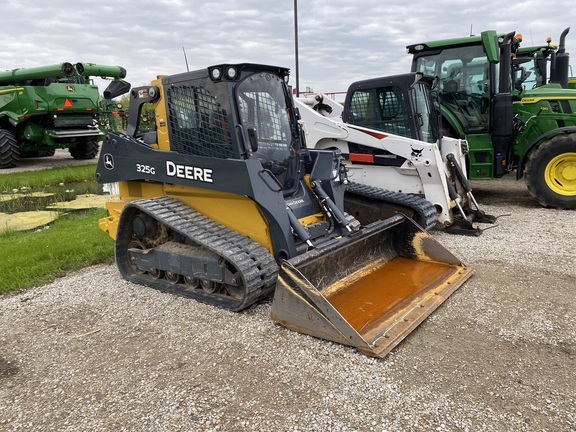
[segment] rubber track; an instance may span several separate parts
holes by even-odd
[[[194,291],[186,290],[182,284],[173,285],[163,279],[157,282],[166,282],[166,290],[174,293],[196,298],[201,301],[232,310],[241,310],[266,297],[275,289],[279,268],[271,254],[263,247],[249,238],[226,227],[204,216],[178,200],[168,197],[158,197],[133,202],[129,205],[133,206],[148,214],[174,231],[186,237],[192,242],[205,248],[221,256],[235,268],[241,275],[246,291],[245,299],[230,307],[230,300],[224,302],[220,300],[223,295],[213,295],[207,302],[205,294],[202,290],[200,297],[194,296]],[[151,287],[163,289],[163,287],[148,283]]]
[[[429,231],[435,227],[437,223],[437,214],[435,208],[431,202],[416,195],[402,193],[374,187],[354,182],[350,182],[347,189],[347,193],[351,193],[381,201],[386,202],[409,209],[419,216],[415,220],[425,231]]]

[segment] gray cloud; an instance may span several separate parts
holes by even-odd
[[[66,61],[121,65],[128,70],[127,79],[134,85],[145,85],[159,74],[171,74],[185,71],[185,63],[181,47],[185,47],[190,70],[222,62],[250,62],[274,64],[294,69],[294,32],[293,1],[237,0],[208,1],[164,0],[127,0],[111,3],[59,0],[44,2],[33,0],[4,0],[0,6],[0,37],[2,41],[0,52],[0,70],[47,65]],[[505,3],[488,0],[473,5],[444,0],[401,2],[387,2],[368,0],[352,4],[349,0],[301,0],[298,4],[299,20],[300,88],[311,87],[316,91],[345,91],[350,83],[358,79],[404,72],[409,69],[410,59],[405,52],[405,46],[415,42],[462,36],[488,29],[506,32],[514,30],[523,34],[525,45],[541,43],[550,35],[556,41],[561,31],[575,21],[576,14],[568,1],[555,1],[553,10],[562,12],[544,20],[543,5],[534,1],[518,3]],[[568,52],[576,43],[576,28],[567,41]]]

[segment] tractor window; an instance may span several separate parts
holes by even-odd
[[[404,93],[400,87],[396,86],[390,86],[356,91],[352,95],[350,105],[351,123],[370,128],[398,135],[411,137],[409,117]]]
[[[513,84],[515,89],[520,92],[524,90],[537,88],[542,85],[544,81],[544,77],[541,70],[538,66],[536,55],[532,56],[517,57],[514,62],[513,75]]]
[[[258,152],[269,150],[279,151],[289,155],[290,129],[287,125],[287,118],[283,120],[282,116],[287,115],[284,109],[282,110],[270,94],[263,92],[244,92],[239,100],[239,106],[242,124],[253,126],[256,130],[258,141]],[[282,111],[279,116],[277,110]]]
[[[228,158],[233,157],[233,149],[230,134],[229,122],[227,112],[205,88],[185,85],[173,85],[168,88],[167,93],[170,127],[170,134],[171,150],[184,154],[221,158]]]
[[[257,149],[251,151],[251,157],[260,159],[264,168],[272,172],[284,187],[285,191],[296,184],[288,173],[290,165],[294,159],[297,142],[293,136],[290,121],[292,111],[285,92],[283,81],[277,76],[270,74],[258,74],[249,77],[239,84],[236,91],[238,108],[239,109],[246,146],[250,147],[250,136],[255,134],[257,142]]]
[[[458,120],[466,133],[478,133],[487,132],[489,124],[487,101],[490,97],[490,68],[481,44],[462,47],[448,48],[430,55],[423,54],[416,58],[416,71],[430,73],[439,77],[439,84],[436,90],[439,94],[444,107],[448,109]]]

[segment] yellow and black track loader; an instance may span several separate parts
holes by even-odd
[[[436,223],[433,206],[424,199],[373,188],[348,194],[346,172],[339,151],[306,149],[288,85],[288,69],[254,64],[217,65],[196,71],[158,78],[149,86],[132,89],[127,134],[109,132],[103,142],[96,177],[100,183],[118,183],[120,199],[107,202],[109,216],[100,221],[100,227],[115,240],[116,263],[123,277],[136,283],[171,292],[237,312],[274,293],[271,318],[293,330],[356,347],[368,355],[383,357],[469,277],[472,271],[419,226]],[[151,103],[154,109],[156,129],[141,134],[139,126],[143,106]]]

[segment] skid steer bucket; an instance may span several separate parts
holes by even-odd
[[[288,261],[283,262],[272,306],[271,319],[295,331],[351,346],[370,356],[384,357],[427,317],[447,299],[473,272],[463,263],[411,220],[401,214],[365,227],[345,244],[321,249],[315,249]]]

